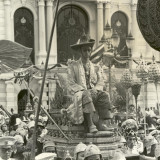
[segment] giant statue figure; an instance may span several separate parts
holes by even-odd
[[[104,123],[106,119],[111,119],[112,117],[111,110],[111,106],[110,99],[108,93],[107,93],[103,91],[104,83],[101,73],[100,66],[93,64],[90,60],[90,58],[93,46],[94,46],[95,40],[89,38],[89,36],[84,33],[83,34],[80,38],[76,44],[70,46],[74,51],[75,49],[75,53],[79,52],[80,54],[80,58],[76,61],[71,59],[68,63],[68,79],[69,83],[68,88],[69,94],[73,96],[74,98],[74,102],[72,106],[73,107],[77,107],[76,112],[77,113],[74,113],[73,119],[75,120],[75,124],[79,124],[83,122],[84,119],[87,125],[88,131],[88,132],[93,133],[99,131],[103,131],[108,130],[107,126]],[[94,123],[94,119],[98,119],[96,124]]]

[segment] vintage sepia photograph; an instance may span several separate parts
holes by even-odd
[[[160,160],[160,0],[0,0],[0,160]]]

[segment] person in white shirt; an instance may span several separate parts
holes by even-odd
[[[149,111],[150,118],[151,117],[155,117],[156,115],[152,109],[152,106]]]
[[[143,152],[143,144],[140,140],[139,138],[138,140],[135,134],[136,133],[129,133],[127,139],[127,145],[128,149],[127,150],[127,154],[133,154],[138,155]]]

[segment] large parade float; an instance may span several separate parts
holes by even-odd
[[[28,92],[33,98],[34,96],[29,86],[29,79],[34,77],[35,78],[37,74],[41,74],[41,77],[36,77],[42,80],[42,84],[40,92],[39,101],[37,101],[36,109],[31,105],[26,106],[25,112],[28,113],[34,112],[36,115],[36,119],[34,132],[33,147],[31,157],[33,160],[35,156],[34,149],[35,151],[36,132],[39,114],[40,112],[44,112],[49,117],[49,121],[47,127],[48,133],[45,137],[46,141],[54,141],[58,158],[63,159],[72,159],[74,156],[74,152],[75,146],[81,142],[88,145],[88,144],[92,143],[98,146],[101,151],[103,158],[107,160],[112,158],[121,148],[122,136],[119,131],[118,126],[112,124],[112,128],[108,128],[108,130],[103,131],[99,131],[96,133],[88,133],[84,123],[78,124],[74,124],[70,113],[77,108],[71,108],[73,101],[72,101],[74,97],[70,97],[67,92],[67,74],[62,74],[61,71],[63,70],[67,71],[67,65],[57,64],[49,68],[48,63],[50,52],[52,39],[56,22],[59,0],[57,0],[55,15],[53,26],[51,33],[50,42],[49,48],[44,68],[42,69],[36,66],[31,66],[28,68],[18,70],[17,68],[22,67],[22,63],[28,58],[31,51],[31,49],[25,48],[17,49],[15,44],[8,41],[4,41],[0,42],[1,50],[10,47],[13,53],[24,52],[23,57],[17,57],[16,55],[14,59],[9,59],[3,55],[0,58],[2,62],[1,65],[1,69],[3,73],[7,72],[14,71],[14,76],[15,80],[25,84],[28,90]],[[141,31],[144,37],[151,47],[152,47],[160,52],[160,42],[159,44],[160,36],[159,26],[160,20],[160,10],[158,6],[160,5],[158,0],[139,0],[138,2],[137,15],[138,23]],[[134,95],[136,104],[136,114],[138,113],[137,104],[137,99],[140,93],[141,83],[132,83],[132,78],[130,74],[128,69],[126,69],[122,77],[121,82],[125,89],[126,93],[128,93],[128,88],[132,89],[132,94]],[[48,111],[45,110],[42,105],[42,99],[44,88],[44,84],[47,78],[55,82],[56,88],[55,94],[54,98],[50,102],[50,107]],[[142,86],[145,78],[145,70],[143,70],[144,64],[142,60],[139,63],[138,77],[142,80]],[[95,115],[94,119],[95,123],[98,121],[99,117]],[[123,117],[128,118],[127,112]],[[79,116],[77,113],[76,117],[78,120]],[[5,108],[0,107],[6,112]],[[15,63],[15,59],[17,61],[19,60],[19,62]],[[114,59],[120,62],[120,60]],[[15,54],[20,56],[20,54]]]

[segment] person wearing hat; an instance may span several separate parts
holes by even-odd
[[[75,148],[74,152],[74,156],[75,160],[84,160],[84,152],[87,147],[84,143],[80,142]]]
[[[156,145],[159,143],[157,141],[153,136],[149,135],[145,137],[144,142],[144,150],[143,154],[146,156],[153,157],[155,157],[155,153]]]
[[[84,160],[102,160],[102,157],[100,149],[95,145],[93,144],[89,144],[86,148],[84,152]]]
[[[45,133],[43,133],[43,131],[46,132],[44,130],[45,128],[43,124],[41,123],[43,122],[38,121],[37,128],[37,143],[36,141],[37,147],[37,154],[36,152],[37,155],[41,153],[42,153],[43,149],[43,146]]]
[[[9,117],[5,117],[5,123],[8,127],[9,130],[9,124],[10,118]]]
[[[157,129],[155,127],[153,124],[147,128],[149,132],[149,133]]]
[[[37,132],[36,147],[36,151],[35,149],[36,155],[37,155],[41,153],[42,153],[43,148],[43,144],[44,140],[43,137],[40,136],[44,127],[42,123],[40,122],[38,122],[37,126],[37,130],[36,134]],[[31,152],[32,145],[33,141],[33,135],[34,131],[35,121],[31,121],[30,123],[29,121],[28,128],[28,136],[27,140],[28,140],[25,147],[25,152],[29,152],[27,153]]]
[[[55,143],[51,141],[45,141],[43,147],[43,152],[51,153],[55,153],[56,152]]]
[[[104,120],[112,118],[111,109],[110,99],[108,94],[107,93],[103,91],[104,84],[103,77],[100,70],[100,66],[96,65],[93,64],[90,60],[90,58],[93,46],[94,46],[95,40],[91,39],[90,38],[89,36],[84,33],[83,34],[80,38],[76,44],[72,45],[71,46],[72,49],[80,53],[80,57],[77,61],[73,60],[68,61],[68,81],[69,85],[68,90],[69,94],[77,98],[74,98],[74,101],[75,107],[79,107],[78,113],[75,113],[75,115],[80,115],[81,117],[81,121],[77,120],[76,121],[72,123],[78,124],[82,123],[84,119],[86,119],[85,123],[86,122],[88,130],[91,133],[97,132],[99,130],[107,130],[107,128],[102,124],[104,124]],[[94,118],[92,118],[93,113],[95,113],[96,110],[98,116],[95,116],[94,116],[97,122],[97,117],[98,117],[97,127],[95,126],[93,122]],[[82,113],[79,111],[80,109],[84,112]],[[83,120],[83,116],[84,114],[84,118]],[[74,117],[77,118],[77,116]]]
[[[21,118],[16,118],[16,125],[15,123],[14,128],[15,130],[19,128],[22,128],[27,124],[20,119]]]
[[[157,119],[157,124],[156,129],[159,130],[160,130],[160,119]]]
[[[126,141],[127,141],[127,148],[128,146],[127,153],[129,154],[133,154],[138,155],[140,155],[138,154],[143,152],[143,143],[139,140],[137,138],[136,133],[131,131],[131,132],[128,133]]]
[[[5,123],[5,118],[4,113],[1,109],[0,111],[0,126]]]
[[[152,131],[148,134],[154,137],[156,140],[157,138],[160,134],[160,131],[155,129],[155,130]]]
[[[19,160],[23,160],[24,159],[23,152],[25,151],[24,140],[22,136],[17,134],[17,135],[14,136],[14,137],[16,140],[16,151],[13,155],[13,157]]]
[[[0,160],[13,160],[15,159],[11,158],[12,153],[14,150],[14,146],[16,142],[16,139],[14,137],[6,136],[4,137],[0,137]]]

